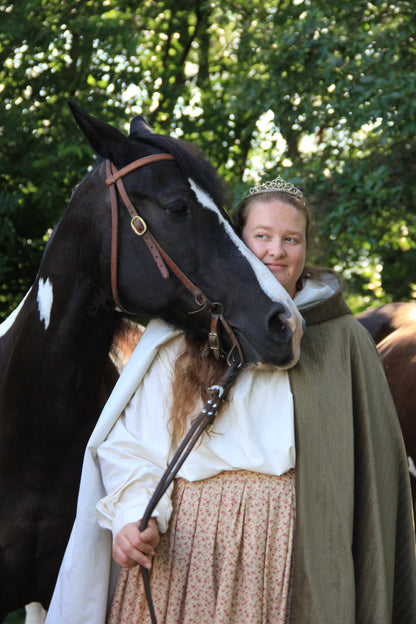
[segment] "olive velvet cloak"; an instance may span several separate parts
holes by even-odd
[[[416,624],[416,572],[414,530],[407,460],[398,419],[380,360],[373,341],[367,332],[352,316],[339,290],[330,298],[301,311],[308,327],[302,340],[300,361],[289,373],[294,396],[297,458],[296,471],[297,522],[295,536],[294,567],[294,583],[291,624]]]
[[[352,316],[339,288],[331,297],[301,310],[306,322],[306,331],[302,340],[300,361],[289,373],[295,408],[296,446],[296,497],[297,513],[295,537],[292,624],[416,624],[416,563],[413,519],[407,461],[398,420],[377,351],[369,334]],[[152,321],[152,332],[146,332],[129,361],[94,430],[85,455],[76,519],[47,617],[46,624],[104,624],[107,606],[117,569],[111,561],[111,534],[97,525],[94,504],[105,495],[101,480],[96,451],[135,390],[160,345],[177,332],[161,321]]]

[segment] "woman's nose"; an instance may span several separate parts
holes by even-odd
[[[280,257],[284,255],[285,251],[284,252],[284,247],[281,241],[277,239],[273,239],[270,243],[269,250],[269,255],[273,257]]]

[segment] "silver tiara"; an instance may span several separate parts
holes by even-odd
[[[277,178],[271,181],[268,181],[257,186],[249,188],[249,196],[262,193],[276,191],[287,193],[294,196],[304,200],[304,196],[301,190],[296,187],[292,184],[283,180],[279,175]]]

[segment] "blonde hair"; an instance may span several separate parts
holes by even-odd
[[[184,340],[184,346],[174,365],[174,376],[172,386],[173,398],[169,427],[173,439],[176,443],[183,437],[190,422],[197,416],[196,409],[200,399],[204,404],[208,399],[207,389],[213,384],[219,382],[227,367],[226,360],[216,360],[209,349],[207,339],[186,334]],[[252,205],[257,201],[278,199],[292,205],[303,213],[306,224],[306,241],[308,245],[311,220],[309,206],[305,197],[300,198],[283,191],[268,191],[268,192],[249,195],[241,202],[234,214],[234,221],[237,232],[240,238]],[[299,291],[302,287],[302,280],[312,276],[316,273],[314,267],[305,266],[296,286]]]

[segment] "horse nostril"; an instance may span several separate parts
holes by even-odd
[[[278,334],[282,332],[286,329],[286,324],[282,317],[282,310],[272,312],[267,319],[267,325],[268,329],[271,334]]]
[[[267,321],[267,326],[270,336],[274,339],[280,341],[289,339],[293,332],[290,325],[288,317],[287,312],[283,306],[277,306],[269,315]]]
[[[268,330],[271,336],[281,341],[290,339],[294,332],[294,327],[287,309],[284,305],[277,305],[274,309],[270,311],[268,318],[266,321]],[[304,334],[306,327],[305,319],[301,316],[301,335]]]

